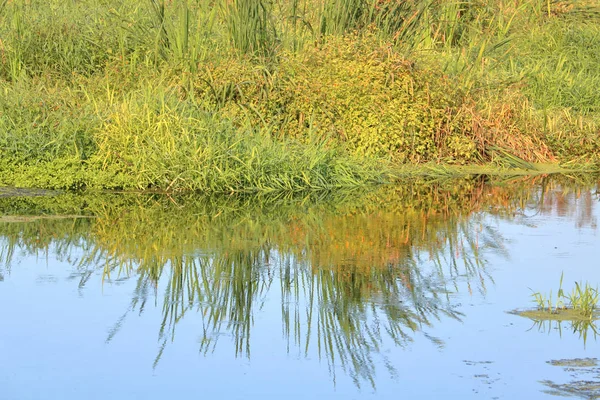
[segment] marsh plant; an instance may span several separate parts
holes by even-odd
[[[531,293],[538,310],[552,315],[560,315],[560,317],[552,317],[549,319],[580,320],[585,319],[590,320],[594,319],[600,295],[597,287],[593,287],[587,282],[583,283],[575,282],[575,286],[570,293],[565,292],[562,287],[564,274],[561,274],[559,286],[555,302],[553,299],[552,291],[547,295],[537,292]]]
[[[571,161],[571,166],[600,160],[600,99],[596,89],[600,84],[600,14],[595,1],[495,0],[491,1],[401,0],[77,0],[0,0],[0,185],[70,189],[145,189],[221,193],[331,190],[391,181],[389,170],[399,166],[428,163],[463,164],[493,163],[502,168],[530,168],[532,162]]]

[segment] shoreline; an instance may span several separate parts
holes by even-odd
[[[385,173],[386,177],[378,182],[359,182],[355,185],[342,186],[317,189],[308,188],[291,190],[270,190],[206,191],[182,188],[175,190],[170,190],[158,187],[142,189],[130,188],[111,188],[100,185],[96,186],[83,186],[76,188],[54,187],[44,187],[28,185],[23,180],[17,180],[20,184],[16,185],[0,180],[0,198],[7,197],[26,197],[51,196],[68,193],[142,194],[178,195],[195,194],[212,196],[229,195],[274,195],[290,193],[301,193],[306,194],[315,193],[340,192],[398,185],[407,180],[419,178],[435,180],[444,179],[457,179],[480,176],[512,178],[561,175],[567,176],[582,175],[594,177],[600,175],[600,167],[595,164],[580,164],[574,167],[566,167],[556,163],[548,164],[536,163],[530,169],[500,167],[494,164],[474,165],[447,165],[441,164],[405,165],[392,167]],[[43,179],[42,175],[37,179]]]

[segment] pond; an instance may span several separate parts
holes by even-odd
[[[438,180],[419,178],[365,192],[213,198],[156,194],[80,194],[20,191],[0,196],[0,358],[0,397],[8,399],[147,399],[197,397],[229,399],[266,398],[390,398],[531,399],[567,396],[590,398],[600,397],[600,351],[595,320],[584,326],[565,321],[536,321],[514,314],[513,310],[533,308],[532,292],[556,293],[562,274],[565,291],[577,282],[600,283],[600,256],[598,179],[590,177],[540,176],[532,178],[474,177]]]

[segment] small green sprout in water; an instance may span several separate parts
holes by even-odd
[[[552,298],[552,290],[547,297],[538,291],[531,294],[537,304],[538,310],[547,312],[557,314],[559,310],[566,309],[564,302],[565,297],[564,292],[562,288],[564,273],[563,273],[560,280],[556,303],[553,303]]]
[[[558,314],[562,311],[569,311],[579,318],[593,319],[594,315],[600,296],[598,288],[593,288],[587,281],[585,285],[575,282],[575,287],[570,294],[566,294],[562,288],[564,273],[561,275],[559,287],[557,295],[556,302],[553,302],[552,291],[546,296],[539,292],[532,293],[532,297],[537,305],[538,311],[545,312],[552,314]]]

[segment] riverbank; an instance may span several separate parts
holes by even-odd
[[[331,190],[389,182],[408,173],[442,175],[467,170],[514,169],[532,172],[541,168],[598,170],[600,155],[600,102],[595,89],[600,86],[600,9],[585,1],[560,3],[496,1],[486,4],[438,1],[426,3],[366,1],[247,1],[220,2],[152,1],[65,2],[7,1],[0,9],[0,185],[57,189],[103,189],[232,192]]]

